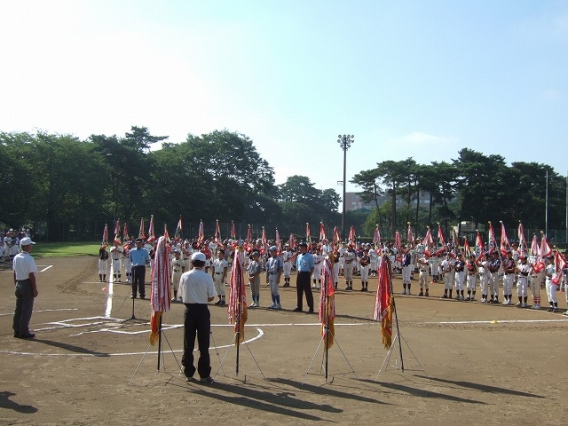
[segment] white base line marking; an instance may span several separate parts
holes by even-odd
[[[158,351],[131,352],[115,353],[102,353],[84,354],[78,353],[68,354],[46,353],[21,352],[15,351],[0,351],[0,353],[12,355],[23,355],[40,356],[63,357],[103,357],[124,356],[128,356],[149,354],[151,355],[158,354]],[[264,334],[263,330],[257,327],[258,335],[245,341],[244,343],[250,343],[261,338]],[[211,350],[227,348],[233,346],[233,344],[218,346],[208,348]],[[183,348],[178,350],[173,350],[174,353],[183,353]],[[163,353],[167,353],[169,351],[164,350]],[[197,347],[194,351],[198,351]]]
[[[47,266],[43,269],[39,271],[40,273],[44,272],[53,267],[53,265],[49,265]]]
[[[60,309],[54,309],[34,310],[33,312],[34,314],[37,313],[54,312],[65,311],[78,311],[78,308],[64,308]],[[14,315],[13,312],[9,312],[11,313],[0,313],[0,317],[5,316],[12,316]]]
[[[465,321],[456,321],[434,322],[424,322],[424,324],[439,324],[443,325],[462,324],[460,325],[467,324],[492,324],[492,321],[496,321],[498,323],[552,323],[557,322],[559,323],[568,322],[568,319],[544,319],[538,320],[540,319],[534,320],[500,320],[487,320]]]

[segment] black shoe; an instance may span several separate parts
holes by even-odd
[[[13,335],[14,338],[19,338],[20,336],[19,332],[14,332]]]
[[[135,299],[138,297],[136,295],[132,295],[131,294],[130,299]]]
[[[35,337],[35,334],[29,333],[27,334],[20,334],[19,333],[18,338],[23,339],[31,339]]]
[[[423,291],[419,292],[418,296],[421,297],[423,296],[423,292],[421,292]]]
[[[302,308],[301,308],[298,307],[294,309],[293,312],[302,312]]]
[[[145,295],[141,295],[140,298],[140,299],[145,300],[145,298],[146,300]]]
[[[310,308],[308,312],[309,314],[313,314],[314,313],[314,309],[312,308]]]
[[[213,384],[214,382],[213,378],[211,377],[208,377],[204,378],[200,378],[199,382],[203,384]]]
[[[286,283],[282,286],[285,287],[290,287],[290,284],[288,283]]]
[[[425,294],[425,297],[429,297],[429,293],[427,291]]]

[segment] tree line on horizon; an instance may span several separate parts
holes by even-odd
[[[61,225],[101,220],[137,223],[141,217],[149,218],[151,214],[161,222],[175,224],[181,215],[185,222],[213,221],[263,224],[267,229],[278,228],[283,238],[291,232],[303,235],[306,223],[311,223],[312,235],[317,237],[315,224],[323,221],[329,231],[342,222],[338,208],[342,197],[333,189],[318,190],[308,176],[292,175],[283,184],[275,185],[273,168],[259,154],[250,137],[223,129],[199,136],[189,134],[182,143],[163,142],[168,137],[152,135],[146,127],[133,126],[124,136],[92,135],[85,140],[66,134],[0,132],[0,225],[14,228],[22,226],[43,227],[51,241],[61,240],[66,231]],[[355,226],[358,235],[371,237],[377,223],[386,238],[405,228],[410,221],[419,233],[438,221],[446,226],[464,220],[483,223],[489,220],[515,223],[521,218],[526,227],[544,227],[545,175],[549,173],[549,228],[564,228],[565,180],[549,166],[537,163],[514,163],[508,167],[503,156],[487,155],[465,148],[459,151],[457,160],[422,165],[409,158],[402,161],[385,161],[378,163],[376,168],[359,172],[350,180],[361,188],[360,196],[365,202],[376,202],[375,209],[346,212],[346,227]],[[429,205],[420,205],[420,192],[429,194]],[[388,201],[378,205],[378,196],[388,196]],[[162,142],[161,149],[149,149],[157,142]]]

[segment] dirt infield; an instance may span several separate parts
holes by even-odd
[[[377,280],[371,280],[369,293],[359,292],[360,284],[356,278],[352,294],[340,291],[337,297],[336,344],[329,352],[328,382],[322,373],[323,349],[317,347],[321,340],[316,314],[294,313],[296,288],[281,289],[283,310],[251,309],[244,337],[248,343],[240,347],[239,376],[235,375],[236,349],[230,347],[234,330],[228,326],[226,308],[210,306],[213,324],[211,358],[215,383],[209,386],[186,381],[178,372],[183,340],[183,305],[177,304],[165,315],[162,369],[157,373],[157,347],[148,347],[150,309],[148,301],[136,300],[134,321],[128,284],[114,284],[110,299],[108,285],[98,282],[95,256],[69,259],[42,259],[37,262],[39,291],[31,326],[37,337],[33,340],[14,339],[11,326],[14,301],[12,274],[5,266],[0,267],[0,337],[1,347],[0,424],[69,425],[113,424],[198,424],[297,425],[313,421],[359,425],[373,421],[391,425],[503,425],[567,425],[566,388],[568,361],[568,317],[543,311],[440,299],[442,285],[432,285],[431,297],[397,296],[397,303],[405,371],[400,370],[400,353],[393,349],[386,370],[378,374],[388,352],[381,346],[379,326],[371,320]],[[269,287],[261,286],[261,307],[270,305]],[[566,310],[564,293],[559,293],[560,308]],[[398,278],[394,282],[395,292],[403,289]],[[417,293],[416,280],[411,291]]]

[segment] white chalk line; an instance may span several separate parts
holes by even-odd
[[[50,312],[69,311],[78,311],[78,308],[63,308],[59,309],[52,309],[38,310],[34,310],[33,313],[43,313]],[[5,316],[12,316],[15,314],[12,312],[8,313],[0,313],[0,317]]]
[[[47,265],[45,268],[39,271],[41,273],[46,271],[53,267],[53,265]],[[42,265],[37,265],[40,266],[44,266]]]
[[[478,324],[484,324],[507,323],[513,323],[511,324],[520,323],[552,323],[556,322],[561,323],[568,322],[568,319],[547,319],[525,320],[500,320],[497,319],[493,320],[483,320],[461,321],[453,321],[431,322],[424,322],[423,324],[457,325]]]
[[[15,351],[6,351],[0,350],[0,353],[4,354],[13,355],[38,356],[51,357],[104,357],[129,356],[151,354],[151,355],[158,354],[158,351],[147,351],[112,353],[68,353],[64,354],[56,353],[39,353]],[[247,344],[255,341],[263,337],[264,333],[262,329],[257,328],[257,335],[243,342]],[[208,349],[213,350],[228,348],[235,345],[233,344],[227,344],[229,345],[213,346]],[[183,349],[179,349],[175,350],[171,350],[171,352],[178,353],[183,353]],[[196,352],[199,349],[195,349]]]

